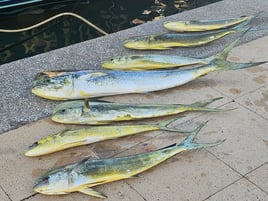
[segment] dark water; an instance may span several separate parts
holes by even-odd
[[[78,14],[89,20],[107,33],[111,33],[126,29],[148,21],[177,13],[219,1],[219,0],[134,0],[89,0],[85,1],[64,0],[60,1],[42,1],[41,3],[5,9],[0,9],[0,29],[18,29],[33,25],[62,12],[73,12]],[[66,16],[57,19],[44,25],[25,32],[15,33],[0,33],[0,64],[31,56],[55,49],[101,36],[103,35],[81,21],[72,17]]]

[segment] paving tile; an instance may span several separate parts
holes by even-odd
[[[236,103],[229,103],[228,106],[236,109],[228,112],[220,113],[207,114],[195,119],[196,122],[200,121],[205,121],[209,120],[207,126],[203,128],[203,132],[205,133],[202,137],[202,141],[212,140],[227,139],[222,145],[217,147],[217,149],[212,148],[208,150],[214,154],[241,174],[244,175],[268,161],[267,146],[267,142],[268,138],[267,133],[268,125],[266,120],[250,111],[246,109],[242,106]],[[193,128],[196,123],[193,122]]]
[[[105,194],[108,198],[104,200],[111,201],[116,201],[120,200],[125,201],[144,201],[144,200],[139,194],[129,187],[129,185],[123,181],[117,181],[119,182],[115,182],[103,185],[96,187],[94,187],[94,189],[100,192]],[[72,194],[58,196],[52,195],[45,195],[37,194],[24,201],[52,201],[50,200],[57,201],[77,201],[75,200],[84,201],[99,201],[103,199],[101,199],[79,193],[70,193]]]
[[[32,186],[35,180],[45,172],[49,169],[69,163],[82,160],[85,156],[91,156],[93,157],[92,153],[86,146],[67,150],[65,151],[45,156],[33,158],[25,157],[23,154],[26,148],[38,139],[44,136],[60,130],[64,127],[47,120],[43,120],[20,128],[1,135],[0,140],[1,145],[0,150],[1,165],[0,166],[0,184],[10,197],[13,201],[17,201],[27,197],[33,194]]]
[[[267,193],[268,193],[268,163],[265,164],[259,168],[250,173],[246,176],[247,178],[248,179],[262,189]]]
[[[268,199],[268,195],[259,189],[254,185],[245,179],[242,179],[229,186],[223,190],[214,195],[207,199],[205,200],[208,201],[255,201],[267,201]]]
[[[32,196],[27,199],[24,200],[27,201],[52,201],[50,200],[57,201],[76,201],[69,195],[56,196],[52,195],[45,195],[37,194],[33,196]]]
[[[212,87],[218,90],[227,96],[232,98],[236,98],[245,94],[268,84],[268,63],[251,68],[242,70],[230,71],[221,71],[210,74],[206,77],[216,84]],[[268,37],[264,37],[253,41],[234,48],[230,53],[229,60],[235,62],[249,62],[268,61],[268,57],[267,50],[268,52],[268,47],[263,45],[268,42]]]
[[[128,183],[142,195],[147,201],[164,200],[201,200],[213,193],[218,191],[218,190],[240,178],[240,175],[231,170],[230,168],[204,150],[200,150],[198,151],[186,152],[173,157],[158,166],[144,172],[137,178],[125,180]],[[184,137],[179,136],[174,133],[169,135],[163,134],[134,147],[127,151],[119,154],[118,156],[129,155],[158,149],[174,143],[182,141]]]
[[[3,201],[11,201],[2,189],[0,185],[0,200]]]
[[[260,115],[265,118],[268,119],[268,85],[266,86],[261,88],[252,93],[237,99],[236,101],[240,103],[246,107]]]

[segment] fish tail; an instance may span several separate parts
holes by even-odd
[[[226,111],[230,109],[224,109],[210,108],[206,107],[207,105],[218,100],[222,99],[224,97],[219,97],[211,99],[204,101],[196,102],[188,106],[188,110],[195,111],[200,111],[211,112],[215,112]]]
[[[159,129],[167,131],[182,133],[191,133],[188,131],[182,130],[173,128],[169,128],[168,126],[179,119],[184,117],[185,116],[181,116],[179,117],[170,119],[160,122],[157,126]]]
[[[216,64],[221,61],[222,62],[227,62],[227,59],[228,55],[230,52],[237,44],[241,39],[251,28],[252,27],[248,28],[241,27],[238,27],[234,28],[230,28],[230,30],[234,30],[239,31],[237,30],[244,31],[242,35],[234,41],[232,42],[223,49],[222,51],[215,55],[208,57],[205,59],[207,63],[211,64],[216,63]]]
[[[225,140],[218,141],[213,143],[194,143],[194,140],[197,135],[200,131],[207,123],[206,121],[205,123],[203,123],[199,126],[189,135],[188,136],[182,143],[176,145],[178,149],[182,148],[187,150],[191,150],[205,148],[216,146],[222,144]]]
[[[247,16],[247,19],[243,22],[236,26],[234,27],[236,28],[240,28],[245,26],[251,23],[254,19],[259,18],[259,16],[265,11],[260,11],[254,15]],[[242,15],[241,17],[243,17]]]
[[[227,60],[228,55],[230,52],[247,32],[252,28],[250,27],[248,28],[242,28],[240,29],[244,29],[242,35],[234,41],[232,42],[219,53],[215,56],[209,57],[206,59],[212,59],[210,62],[211,65],[215,65],[216,69],[214,70],[235,70],[248,68],[266,63],[268,61],[260,62],[241,63],[236,63],[228,61]]]

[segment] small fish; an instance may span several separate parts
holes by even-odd
[[[157,117],[172,115],[177,114],[188,111],[198,111],[213,112],[222,111],[224,110],[213,108],[207,108],[206,106],[211,103],[222,98],[223,97],[217,97],[219,98],[210,99],[206,101],[197,102],[189,105],[183,104],[133,104],[115,103],[99,101],[91,101],[89,102],[80,100],[74,101],[69,101],[62,103],[58,105],[54,108],[52,116],[52,120],[59,123],[70,124],[107,124],[118,121],[124,121]]]
[[[236,27],[238,28],[233,28],[224,30],[220,30],[208,32],[200,33],[165,33],[154,35],[134,37],[134,38],[126,40],[123,45],[127,48],[131,49],[142,50],[165,50],[170,49],[173,47],[195,47],[204,45],[214,41],[223,37],[227,35],[241,31],[245,31],[246,28],[240,27]]]
[[[243,25],[247,24],[251,21],[257,16],[243,16],[236,18],[225,19],[219,20],[201,20],[181,21],[174,21],[166,22],[164,23],[164,27],[170,31],[181,32],[194,32],[211,31],[229,28],[243,23]]]
[[[195,137],[204,125],[204,123],[193,132],[180,144],[174,144],[158,150],[139,154],[116,158],[93,160],[85,159],[80,162],[67,165],[49,171],[39,178],[35,183],[33,187],[34,191],[42,194],[53,195],[68,194],[74,192],[78,192],[100,198],[107,198],[104,194],[96,191],[90,187],[106,183],[129,178],[132,178],[141,173],[161,163],[179,153],[185,151],[217,146],[224,142],[224,140],[213,143],[200,144],[193,142]]]
[[[73,147],[84,145],[107,140],[114,139],[126,136],[134,135],[140,133],[149,131],[162,130],[175,132],[186,133],[190,133],[187,131],[179,130],[166,127],[175,121],[179,118],[175,118],[171,119],[161,122],[160,124],[154,125],[142,124],[144,125],[127,125],[119,126],[121,125],[111,126],[97,126],[84,128],[70,129],[66,129],[56,134],[45,137],[38,141],[34,143],[29,148],[25,153],[26,156],[39,156],[67,149]]]
[[[210,57],[201,59],[188,57],[179,56],[171,55],[164,55],[148,54],[146,55],[136,55],[120,56],[114,57],[109,60],[103,62],[102,65],[103,68],[115,70],[144,70],[159,69],[170,68],[186,66],[198,66],[208,64],[216,57]]]
[[[144,93],[176,87],[187,83],[201,76],[203,76],[211,72],[221,70],[234,70],[247,68],[265,63],[267,62],[243,63],[234,63],[226,60],[229,52],[235,45],[239,39],[237,39],[224,49],[221,53],[217,54],[213,60],[207,65],[185,69],[165,70],[139,71],[90,70],[66,72],[58,71],[44,72],[37,75],[34,81],[32,91],[35,94],[44,98],[55,100],[80,99],[96,97],[100,97],[114,95],[134,93]]]

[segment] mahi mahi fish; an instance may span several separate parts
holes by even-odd
[[[165,28],[171,31],[180,32],[193,32],[210,31],[228,28],[238,25],[242,25],[248,24],[251,20],[255,18],[257,16],[240,16],[242,17],[226,19],[218,20],[201,20],[181,21],[173,21],[165,22],[164,25]]]
[[[58,105],[54,108],[52,116],[52,120],[59,123],[70,124],[89,124],[94,125],[103,124],[107,124],[118,121],[124,121],[150,118],[159,117],[178,114],[188,111],[199,111],[210,112],[227,111],[220,109],[215,108],[211,108],[205,107],[209,104],[213,102],[222,98],[223,97],[217,97],[219,98],[210,99],[206,101],[195,102],[195,103],[189,105],[183,104],[135,104],[115,103],[99,101],[87,101],[89,100],[81,101],[83,100],[69,101],[65,102]]]
[[[44,98],[55,100],[80,99],[95,97],[99,97],[122,94],[137,93],[143,93],[161,90],[183,85],[199,77],[214,71],[223,70],[234,70],[247,68],[265,63],[267,62],[243,63],[234,63],[226,60],[229,52],[235,45],[239,39],[237,39],[228,46],[207,65],[183,69],[178,69],[172,70],[168,69],[164,70],[140,71],[89,70],[75,71],[68,72],[50,71],[39,73],[36,77],[33,84],[32,93]]]
[[[29,148],[25,153],[26,156],[39,156],[52,153],[63,150],[73,147],[89,144],[106,140],[119,138],[149,131],[163,130],[167,131],[185,133],[190,133],[187,131],[166,127],[170,124],[177,120],[179,118],[174,118],[162,122],[158,124],[154,125],[150,124],[136,125],[126,125],[104,126],[98,126],[82,128],[70,129],[66,129],[56,134],[47,136],[34,143]]]
[[[195,137],[204,125],[204,123],[192,132],[181,144],[174,144],[158,150],[139,154],[116,158],[93,160],[85,159],[80,162],[67,165],[49,171],[39,178],[33,186],[34,191],[42,194],[55,195],[68,194],[74,192],[80,192],[92,196],[103,198],[107,197],[102,193],[98,192],[91,188],[91,187],[115,181],[133,177],[161,163],[179,153],[185,151],[211,147],[221,144],[224,140],[213,143],[200,144],[193,142]]]
[[[223,37],[230,34],[247,30],[247,28],[244,28],[239,26],[239,27],[227,29],[225,30],[219,30],[207,32],[197,33],[163,33],[154,35],[144,36],[140,36],[132,38],[127,40],[123,43],[124,47],[131,49],[142,50],[165,50],[170,49],[173,47],[195,47],[204,45],[214,41]]]
[[[186,57],[174,55],[165,55],[149,54],[146,54],[142,55],[137,55],[117,56],[112,58],[102,63],[102,67],[107,69],[118,70],[146,70],[157,69],[172,68],[186,66],[197,66],[209,64],[215,57],[213,56],[205,58],[196,58]]]

